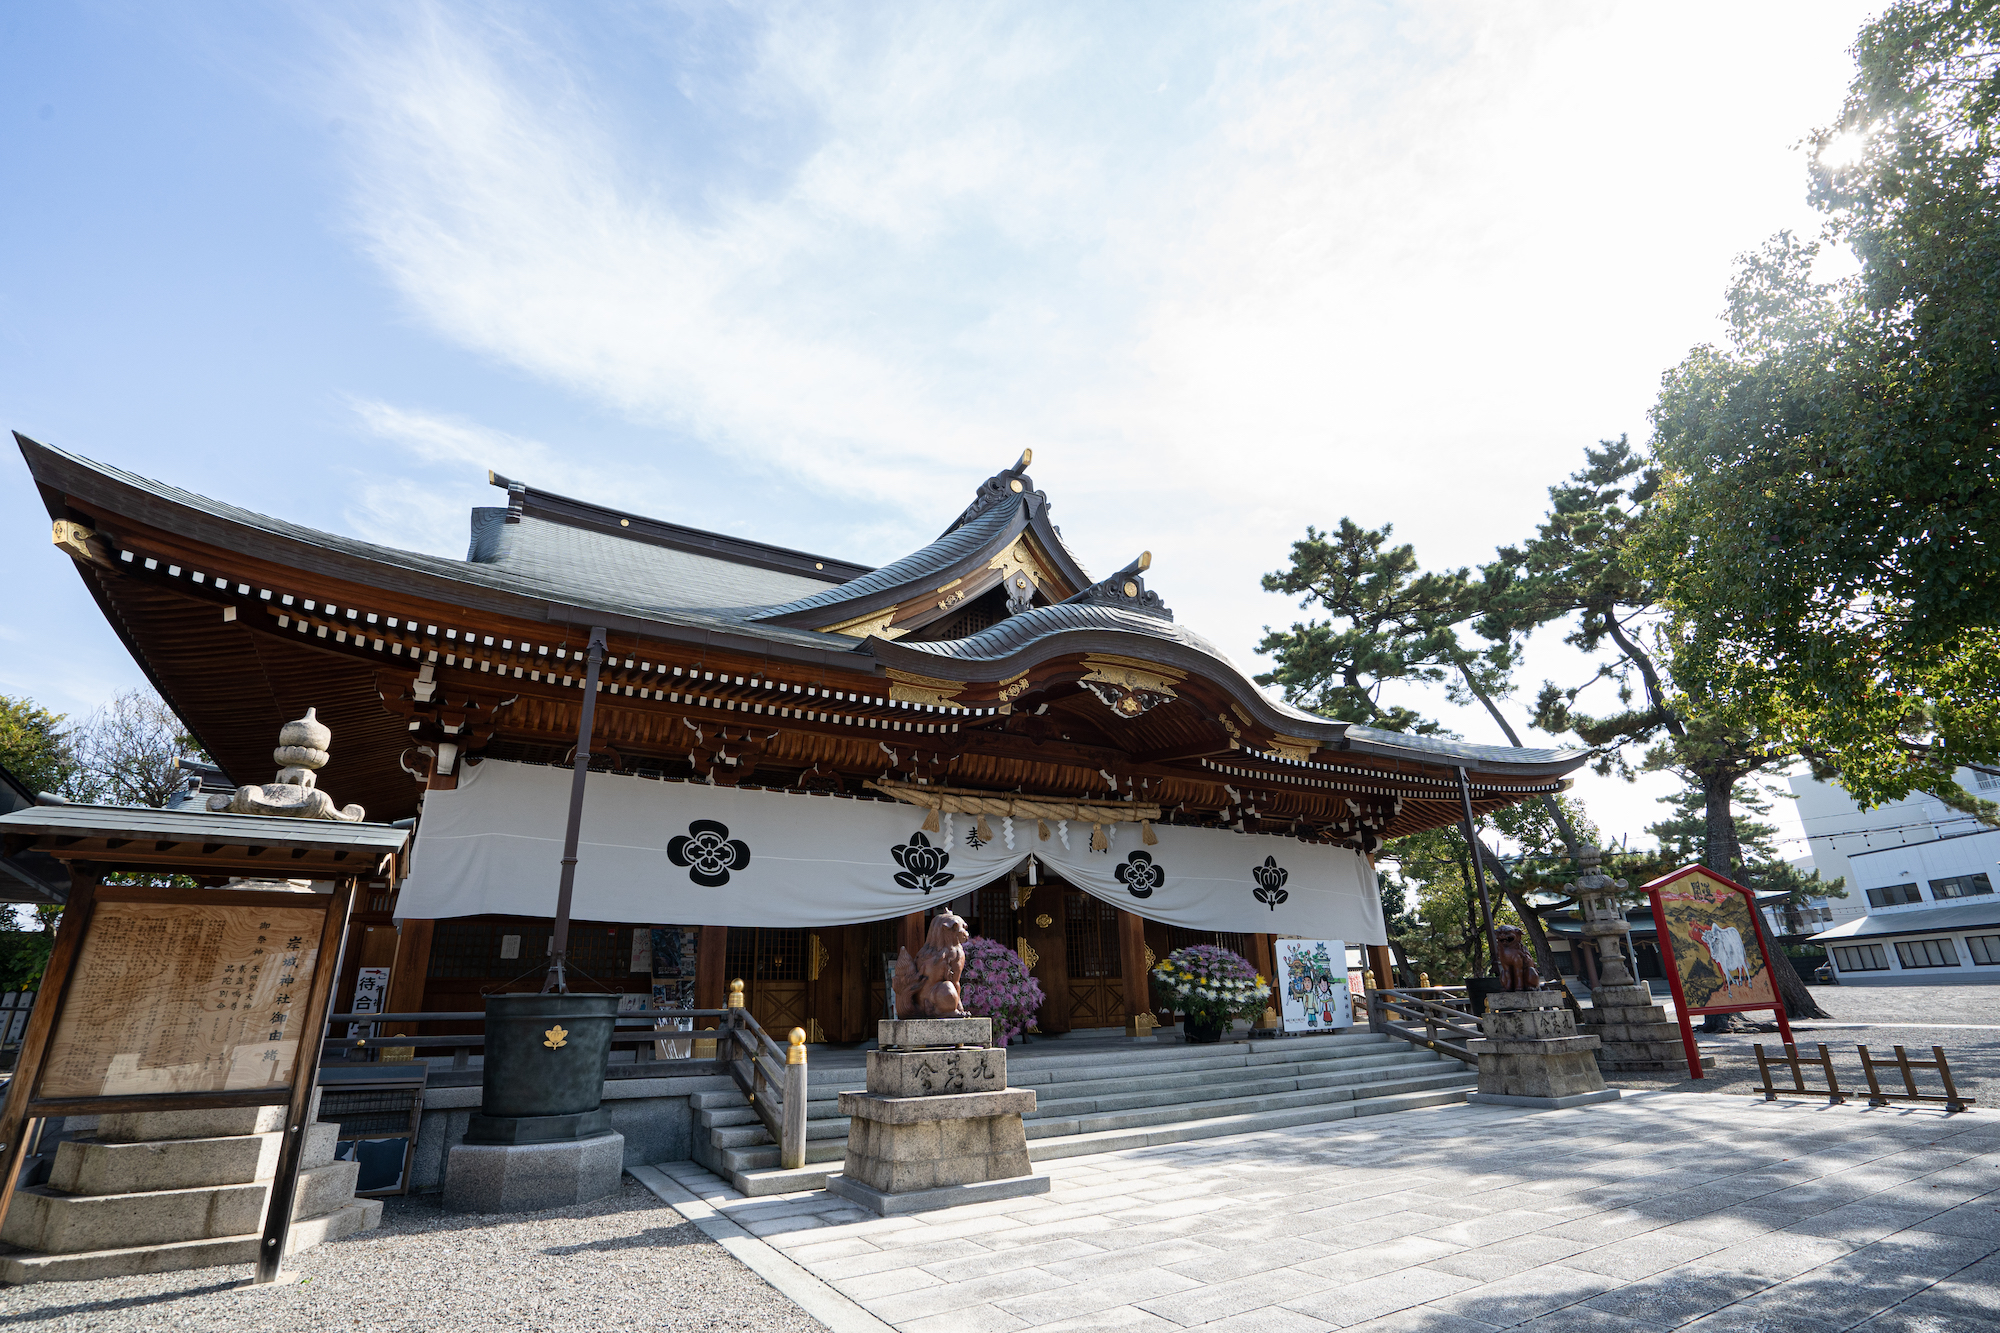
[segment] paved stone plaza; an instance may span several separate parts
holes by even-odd
[[[2000,1114],[1854,1107],[1660,1092],[1563,1112],[1461,1106],[1053,1163],[1051,1194],[913,1217],[877,1218],[820,1194],[743,1201],[698,1168],[669,1167],[676,1181],[878,1320],[908,1333],[1201,1329],[1272,1333],[1332,1329],[1477,1333],[1498,1326],[1564,1329],[1993,1330],[2000,1313]]]

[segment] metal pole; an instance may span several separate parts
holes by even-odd
[[[588,647],[587,666],[562,861],[549,967],[542,993],[567,994],[565,965],[583,800],[588,769],[599,674],[606,650],[606,629],[600,626],[591,629]]]
[[[1497,966],[1498,951],[1489,896],[1483,871],[1483,862],[1473,820],[1473,812],[1466,772],[1462,766],[1455,769],[1463,810],[1463,830],[1468,843],[1489,950],[1489,974],[1498,975]]]

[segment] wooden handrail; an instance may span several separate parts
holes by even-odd
[[[1466,995],[1464,988],[1433,987],[1404,989],[1380,988],[1367,992],[1370,1030],[1396,1037],[1475,1066],[1478,1056],[1466,1045],[1446,1039],[1441,1032],[1468,1042],[1485,1036],[1475,1020],[1469,1009],[1450,1002]],[[1396,1014],[1415,1018],[1419,1022],[1397,1022]]]
[[[802,1031],[793,1030],[791,1047],[780,1047],[762,1028],[744,1005],[742,981],[733,981],[718,1051],[771,1138],[779,1145],[781,1168],[803,1167],[806,1132],[807,1072]]]

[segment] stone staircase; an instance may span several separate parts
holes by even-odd
[[[0,1283],[95,1279],[256,1261],[266,1209],[283,1142],[284,1106],[100,1116],[93,1138],[66,1139],[58,1145],[47,1183],[17,1190],[0,1235]],[[338,1124],[308,1125],[286,1254],[379,1224],[381,1200],[354,1198],[358,1163],[335,1160]]]
[[[1056,1040],[1009,1050],[1009,1086],[1037,1092],[1037,1109],[1024,1118],[1031,1160],[1038,1161],[1350,1118],[1462,1101],[1477,1081],[1473,1068],[1389,1037],[1363,1031],[1349,1035],[1220,1043],[1208,1046]],[[695,1093],[695,1161],[751,1196],[819,1189],[844,1161],[849,1121],[838,1112],[838,1093],[863,1090],[866,1070],[846,1061],[814,1067],[809,1084],[806,1167],[780,1169],[778,1149],[739,1090]]]

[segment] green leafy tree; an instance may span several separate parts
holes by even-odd
[[[74,794],[84,767],[75,749],[73,729],[65,726],[66,717],[43,708],[26,698],[0,696],[0,764],[32,793]]]
[[[1777,846],[1777,827],[1765,819],[1772,809],[1770,797],[1753,786],[1739,794],[1735,829],[1739,850],[1738,882],[1763,894],[1783,891],[1788,895],[1778,909],[1788,935],[1804,934],[1816,927],[1802,916],[1802,911],[1813,898],[1844,898],[1848,896],[1843,876],[1825,880],[1817,870],[1802,873],[1785,859]],[[1707,837],[1706,814],[1696,793],[1686,789],[1666,799],[1672,813],[1646,829],[1659,840],[1662,859],[1670,866],[1684,865],[1699,858]]]
[[[1812,276],[1819,247],[1782,234],[1742,260],[1728,295],[1726,345],[1697,347],[1667,376],[1653,419],[1663,469],[1662,522],[1645,555],[1704,670],[1734,694],[1753,699],[1787,743],[1867,805],[1922,791],[1991,819],[1996,809],[1956,786],[1956,766],[2000,760],[2000,549],[1991,538],[2000,517],[2000,148],[1993,129],[2000,98],[2000,22],[1994,3],[1902,0],[1862,29],[1854,48],[1858,68],[1838,120],[1812,138],[1811,201],[1825,214],[1824,242],[1848,247],[1860,264],[1855,277],[1826,283]]]
[[[1259,683],[1281,685],[1288,701],[1315,712],[1392,731],[1437,734],[1442,725],[1413,709],[1380,701],[1385,683],[1436,684],[1447,680],[1462,649],[1452,627],[1472,614],[1470,571],[1422,572],[1411,545],[1389,546],[1393,525],[1368,530],[1343,517],[1334,533],[1308,527],[1305,539],[1293,544],[1290,568],[1263,576],[1264,589],[1301,596],[1301,605],[1326,610],[1330,619],[1296,622],[1286,631],[1267,630],[1256,651],[1276,657],[1275,669],[1256,678]]]
[[[0,990],[17,991],[37,988],[52,952],[54,933],[63,909],[58,906],[37,906],[24,916],[17,909],[0,913]]]
[[[1537,700],[1535,725],[1554,734],[1571,733],[1598,751],[1597,771],[1632,776],[1643,768],[1672,770],[1699,793],[1704,813],[1703,863],[1732,878],[1742,873],[1735,796],[1745,778],[1794,762],[1795,753],[1755,705],[1717,680],[1713,658],[1660,631],[1666,617],[1660,587],[1642,559],[1658,525],[1658,471],[1644,453],[1623,437],[1586,450],[1586,465],[1550,490],[1551,508],[1529,541],[1503,549],[1485,569],[1480,632],[1502,644],[1554,622],[1567,626],[1566,641],[1600,660],[1591,679],[1567,690],[1546,682]],[[1787,1011],[1799,1017],[1825,1017],[1794,968],[1775,968]],[[1617,707],[1597,714],[1578,706],[1584,690],[1606,683],[1616,691]]]

